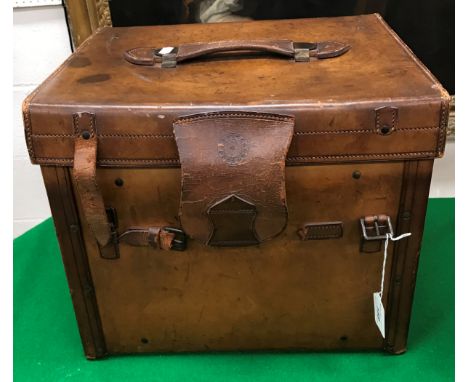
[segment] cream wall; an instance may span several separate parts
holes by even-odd
[[[13,16],[14,50],[14,83],[13,92],[14,102],[13,106],[14,122],[14,156],[13,160],[14,172],[14,237],[18,236],[50,216],[50,210],[38,166],[32,166],[29,161],[24,138],[21,114],[21,101],[62,62],[71,52],[63,8],[58,6],[41,6],[21,8],[15,8]],[[441,160],[436,161],[435,170],[431,187],[431,197],[454,197],[454,142],[448,142],[446,156]],[[42,3],[37,0],[29,3]]]
[[[24,138],[21,110],[21,104],[24,98],[58,66],[71,52],[67,28],[62,6],[43,6],[20,8],[14,8],[13,15],[14,64],[13,82],[14,148],[13,168],[14,176],[14,217],[13,228],[15,237],[21,234],[50,216],[50,210],[42,181],[39,167],[30,165]]]

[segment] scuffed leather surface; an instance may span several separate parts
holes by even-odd
[[[108,222],[102,195],[96,180],[96,167],[97,147],[98,141],[95,126],[95,117],[92,113],[78,113],[73,115],[73,122],[75,129],[75,150],[74,159],[73,176],[82,210],[86,220],[98,243],[102,246],[106,246],[109,242],[111,238],[111,230]],[[88,139],[81,137],[85,131],[90,135]]]
[[[180,205],[180,221],[185,232],[195,239],[207,244],[213,235],[213,226],[206,212],[214,205],[233,195],[255,206],[256,214],[253,228],[256,238],[261,242],[276,236],[284,229],[287,222],[287,215],[284,168],[286,154],[293,134],[294,124],[294,117],[268,114],[237,112],[212,113],[190,116],[179,119],[174,122],[174,130],[181,163],[182,177],[182,187]],[[232,241],[245,246],[242,235],[236,239],[234,229]]]
[[[24,105],[26,139],[32,162],[39,164],[73,166],[74,136],[70,116],[85,105],[87,111],[95,113],[99,121],[99,165],[106,166],[158,167],[179,166],[177,150],[172,132],[173,121],[184,115],[218,111],[237,110],[294,115],[296,120],[294,137],[288,154],[288,164],[373,161],[431,158],[442,156],[444,149],[449,97],[437,81],[378,15],[357,16],[323,19],[281,20],[238,23],[119,28],[104,28],[80,46],[75,53],[28,98]],[[253,59],[231,59],[198,61],[169,70],[130,64],[123,56],[124,52],[139,46],[171,46],[215,40],[249,40],[253,35],[257,39],[289,39],[295,41],[344,41],[353,48],[336,59],[318,60],[308,63],[297,63],[288,59],[266,56]],[[382,107],[398,107],[398,124],[389,136],[377,134],[375,110]]]
[[[382,338],[375,325],[371,295],[380,285],[383,254],[365,255],[359,253],[360,237],[359,217],[384,211],[395,221],[399,213],[404,162],[309,166],[287,166],[285,170],[288,208],[288,223],[286,229],[278,236],[257,246],[215,248],[190,239],[184,252],[156,250],[150,246],[138,247],[120,244],[121,258],[115,262],[103,262],[87,226],[83,231],[108,350],[112,353],[153,352],[287,349],[346,350],[382,348]],[[179,207],[181,168],[128,169],[100,168],[97,177],[106,201],[118,211],[120,227],[147,227],[159,222],[176,226]],[[339,239],[302,241],[296,232],[306,223],[340,221],[343,225],[343,237]],[[393,262],[393,243],[389,245],[385,291],[389,291]],[[116,191],[115,177],[123,178],[125,185]],[[363,174],[359,180],[352,179],[352,173],[358,169]],[[140,342],[141,337],[149,339],[148,345]],[[348,341],[340,340],[347,335]]]

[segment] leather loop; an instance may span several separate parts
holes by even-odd
[[[166,231],[166,230],[160,227],[151,227],[147,228],[135,227],[131,227],[119,236],[119,242],[122,243],[134,246],[151,246],[158,249],[166,250],[170,250],[172,247],[172,243],[176,235],[174,233]]]
[[[288,40],[234,40],[232,41],[225,41],[183,44],[177,47],[154,48],[144,47],[131,49],[125,52],[124,56],[127,61],[133,64],[138,65],[152,66],[159,61],[162,67],[175,67],[177,63],[187,60],[215,53],[238,51],[244,51],[267,52],[277,54],[288,57],[294,57],[296,62],[309,61],[311,56],[320,59],[340,56],[349,50],[350,46],[341,42],[329,41],[314,43],[298,43]]]
[[[385,135],[389,135],[395,130],[398,123],[398,107],[384,106],[386,107],[381,107],[375,110],[375,114],[376,130],[378,134]]]
[[[179,215],[182,227],[187,234],[197,240],[209,245],[238,246],[257,244],[273,237],[282,232],[287,222],[287,215],[285,181],[285,160],[294,129],[294,118],[289,116],[261,113],[233,111],[227,112],[200,114],[180,118],[174,122],[174,131],[180,158],[182,174],[182,189]]]
[[[106,246],[111,241],[111,227],[108,221],[103,198],[98,186],[96,179],[96,170],[97,148],[98,141],[95,126],[95,114],[83,112],[72,115],[75,133],[75,143],[74,156],[73,177],[80,202],[82,211],[88,224],[98,243],[102,246]]]
[[[171,249],[177,229],[164,229],[160,227],[138,228],[130,228],[117,238],[117,233],[112,231],[112,225],[108,220],[103,198],[96,180],[97,146],[98,142],[95,125],[95,114],[83,112],[72,115],[75,134],[75,144],[73,177],[84,217],[97,241],[106,254],[105,258],[116,258],[114,248],[109,245],[114,234],[116,243],[121,242],[137,246],[145,246],[150,245],[156,248],[167,250]]]

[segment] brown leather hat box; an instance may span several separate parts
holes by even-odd
[[[41,166],[85,354],[90,359],[125,353],[278,350],[384,350],[394,354],[405,351],[433,163],[444,152],[449,96],[437,81],[378,14],[349,17],[101,29],[91,36],[45,81],[23,102],[25,133],[31,162]]]

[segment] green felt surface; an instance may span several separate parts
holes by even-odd
[[[50,219],[39,225],[14,241],[14,373],[16,381],[202,381],[378,381],[454,381],[454,199],[431,199],[429,203],[407,354],[394,356],[379,352],[371,353],[299,353],[237,354],[147,355],[114,357],[98,361],[88,361],[84,358],[53,225]]]

